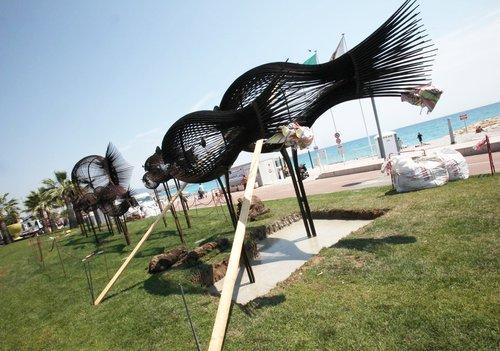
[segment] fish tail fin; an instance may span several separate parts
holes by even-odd
[[[354,69],[356,85],[356,94],[358,98],[373,96],[400,96],[403,91],[430,83],[430,75],[436,50],[425,32],[415,0],[406,0],[398,10],[391,16],[371,35],[355,47],[348,51],[345,55],[351,58]]]

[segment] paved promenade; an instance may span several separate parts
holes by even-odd
[[[390,185],[390,177],[377,170],[334,177],[319,179],[312,179],[312,176],[304,181],[305,188],[308,195],[327,193],[351,189],[356,189],[375,186]],[[270,200],[291,197],[295,197],[294,189],[289,179],[280,183],[265,186],[254,189],[254,194],[264,200]],[[469,165],[471,175],[490,173],[489,163],[487,154],[480,154],[482,155],[467,156],[466,159]],[[500,172],[500,151],[493,154],[496,169]],[[232,193],[235,199],[243,196],[243,191]]]

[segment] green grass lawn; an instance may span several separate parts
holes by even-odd
[[[391,209],[388,213],[324,251],[268,295],[245,306],[234,306],[225,350],[340,350],[403,349],[422,350],[439,349],[498,350],[500,345],[499,235],[500,231],[500,177],[483,176],[448,184],[439,188],[404,194],[394,194],[385,187],[310,196],[311,209]],[[92,236],[85,238],[77,232],[60,240],[60,245],[68,275],[64,278],[55,250],[45,241],[46,265],[44,269],[36,262],[32,249],[26,240],[0,248],[0,350],[194,350],[194,343],[186,319],[178,285],[182,282],[203,349],[207,348],[219,298],[208,295],[207,290],[191,282],[192,270],[184,269],[151,276],[145,271],[151,256],[179,244],[170,216],[167,230],[160,224],[101,305],[91,306],[81,259],[95,249]],[[197,240],[232,235],[233,230],[228,220],[213,208],[192,212],[194,228],[184,231],[191,248]],[[112,275],[132,248],[124,245],[123,237],[104,233],[99,237],[106,242],[102,245]],[[251,225],[261,225],[298,210],[295,198],[266,202],[272,213]],[[103,256],[99,255],[92,263],[96,294],[108,281]],[[132,240],[136,243],[153,219],[129,223]]]

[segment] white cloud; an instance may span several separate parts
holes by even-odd
[[[201,98],[193,105],[190,107],[189,112],[192,112],[204,109],[212,109],[208,107],[207,108],[208,103],[213,100],[216,96],[215,92],[211,91],[210,91]]]
[[[144,171],[143,166],[145,159],[154,153],[156,146],[160,146],[165,132],[167,131],[169,126],[164,126],[151,129],[137,134],[127,143],[119,147],[120,150],[127,161],[134,166],[134,169],[131,180],[131,186],[134,188],[143,187],[141,180]],[[189,112],[205,109],[210,109],[209,104],[217,95],[211,90],[203,96],[190,107]]]
[[[137,134],[134,138],[135,139],[141,139],[151,135],[156,134],[160,131],[160,128],[155,128],[148,131]]]

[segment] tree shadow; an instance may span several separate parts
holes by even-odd
[[[389,245],[406,244],[416,243],[416,238],[412,236],[395,235],[391,235],[381,238],[362,238],[342,239],[332,247],[337,248],[341,248],[352,249],[360,251],[370,251],[382,245],[391,244]]]

